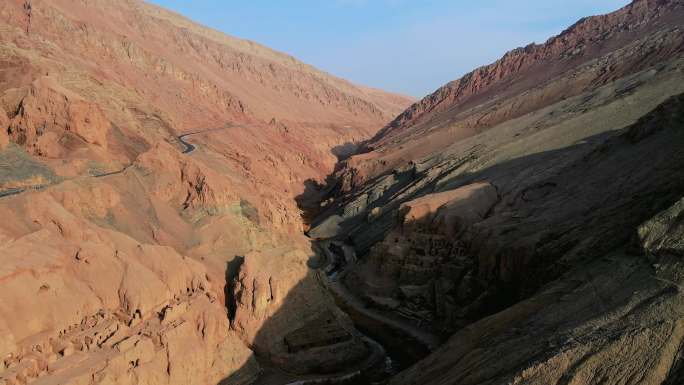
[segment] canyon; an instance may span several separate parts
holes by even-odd
[[[347,82],[271,49],[199,25],[179,15],[138,0],[6,0],[0,3],[0,278],[0,385],[183,384],[211,385],[350,384],[678,384],[684,381],[682,313],[684,309],[684,116],[684,3],[680,0],[637,0],[610,14],[584,18],[547,42],[514,49],[498,60],[449,83],[420,101]]]

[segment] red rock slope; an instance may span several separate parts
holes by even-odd
[[[0,2],[0,214],[0,384],[210,384],[231,376],[231,384],[252,380],[260,371],[252,350],[285,363],[298,358],[286,352],[282,337],[307,324],[315,314],[335,307],[308,274],[309,245],[301,234],[300,212],[294,201],[308,178],[323,178],[335,162],[334,147],[369,137],[410,103],[407,98],[357,86],[252,42],[236,39],[197,25],[171,12],[134,0],[9,0]],[[335,367],[366,354],[358,338],[348,340],[348,356],[322,346],[318,356]],[[284,322],[269,329],[270,340],[262,341],[257,335],[263,324],[282,307],[295,285],[299,290],[290,296]],[[245,287],[233,296],[229,290],[237,278],[245,281]],[[350,322],[335,312],[339,328]],[[244,256],[245,269],[239,270],[236,256]]]

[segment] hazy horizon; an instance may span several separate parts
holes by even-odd
[[[191,2],[180,0],[151,0],[151,2],[180,13],[200,23],[233,36],[251,40],[291,55],[322,70],[359,84],[420,98],[477,67],[494,61],[511,49],[533,43],[540,43],[559,33],[582,17],[610,12],[628,4],[628,0],[608,0],[600,1],[582,0],[571,2],[556,0],[527,0],[513,3],[499,0],[476,4],[464,1],[432,0],[420,2],[401,0],[336,0],[325,2],[309,0],[295,0],[286,4],[259,0],[248,2],[210,0],[198,0]]]

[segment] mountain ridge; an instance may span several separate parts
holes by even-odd
[[[587,54],[577,46],[589,44],[594,40],[601,41],[605,36],[620,31],[631,31],[655,17],[670,11],[681,12],[682,3],[677,0],[636,0],[619,10],[603,15],[585,17],[555,36],[548,39],[545,43],[539,44],[534,43],[508,51],[502,58],[491,64],[481,66],[459,79],[448,83],[409,108],[376,135],[371,142],[382,142],[384,136],[390,136],[392,132],[408,125],[414,125],[421,121],[423,113],[438,113],[454,104],[458,104],[462,100],[467,103],[468,96],[474,97],[480,92],[543,61],[557,59],[560,53],[570,57]],[[660,19],[672,18],[676,20],[677,15],[669,15]],[[591,57],[577,60],[589,61]],[[647,25],[648,28],[657,28],[657,26]],[[594,39],[595,34],[602,36]],[[567,52],[570,47],[574,52]]]

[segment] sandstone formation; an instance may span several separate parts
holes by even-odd
[[[369,356],[368,348],[347,317],[338,310],[306,264],[313,251],[301,231],[301,215],[294,198],[303,191],[305,179],[322,179],[338,160],[332,149],[357,142],[370,135],[410,104],[411,99],[351,84],[253,42],[233,38],[195,24],[178,15],[137,0],[8,0],[0,3],[0,211],[4,219],[0,227],[0,384],[245,384],[254,382],[263,370],[309,374],[339,371]],[[315,321],[318,313],[332,314],[331,327],[350,338],[288,353],[284,337]]]
[[[87,145],[92,145],[107,150],[107,135],[110,128],[110,123],[96,106],[84,100],[80,97],[56,84],[52,78],[44,77],[33,82],[22,99],[12,120],[7,131],[12,141],[17,144],[23,146],[36,155],[52,158],[61,158],[64,150],[76,151],[76,148],[59,148],[59,144],[79,141]],[[69,138],[68,134],[74,135]]]
[[[11,208],[2,208],[7,220],[1,229],[4,236],[2,293],[3,367],[2,378],[7,383],[45,382],[152,383],[176,382],[202,384],[219,381],[227,371],[239,369],[254,358],[230,329],[225,314],[217,303],[216,290],[208,280],[204,266],[169,247],[139,242],[123,233],[100,227],[67,209],[56,194],[41,192]]]
[[[344,161],[328,185],[316,188],[325,201],[307,233],[320,240],[343,242],[355,249],[360,261],[345,267],[344,285],[371,308],[393,319],[400,319],[415,330],[437,334],[449,339],[441,348],[390,381],[394,384],[673,384],[682,382],[681,286],[681,201],[684,191],[684,5],[677,0],[638,0],[611,14],[584,19],[545,43],[514,50],[493,64],[478,69],[415,104],[362,146],[363,151]]]

